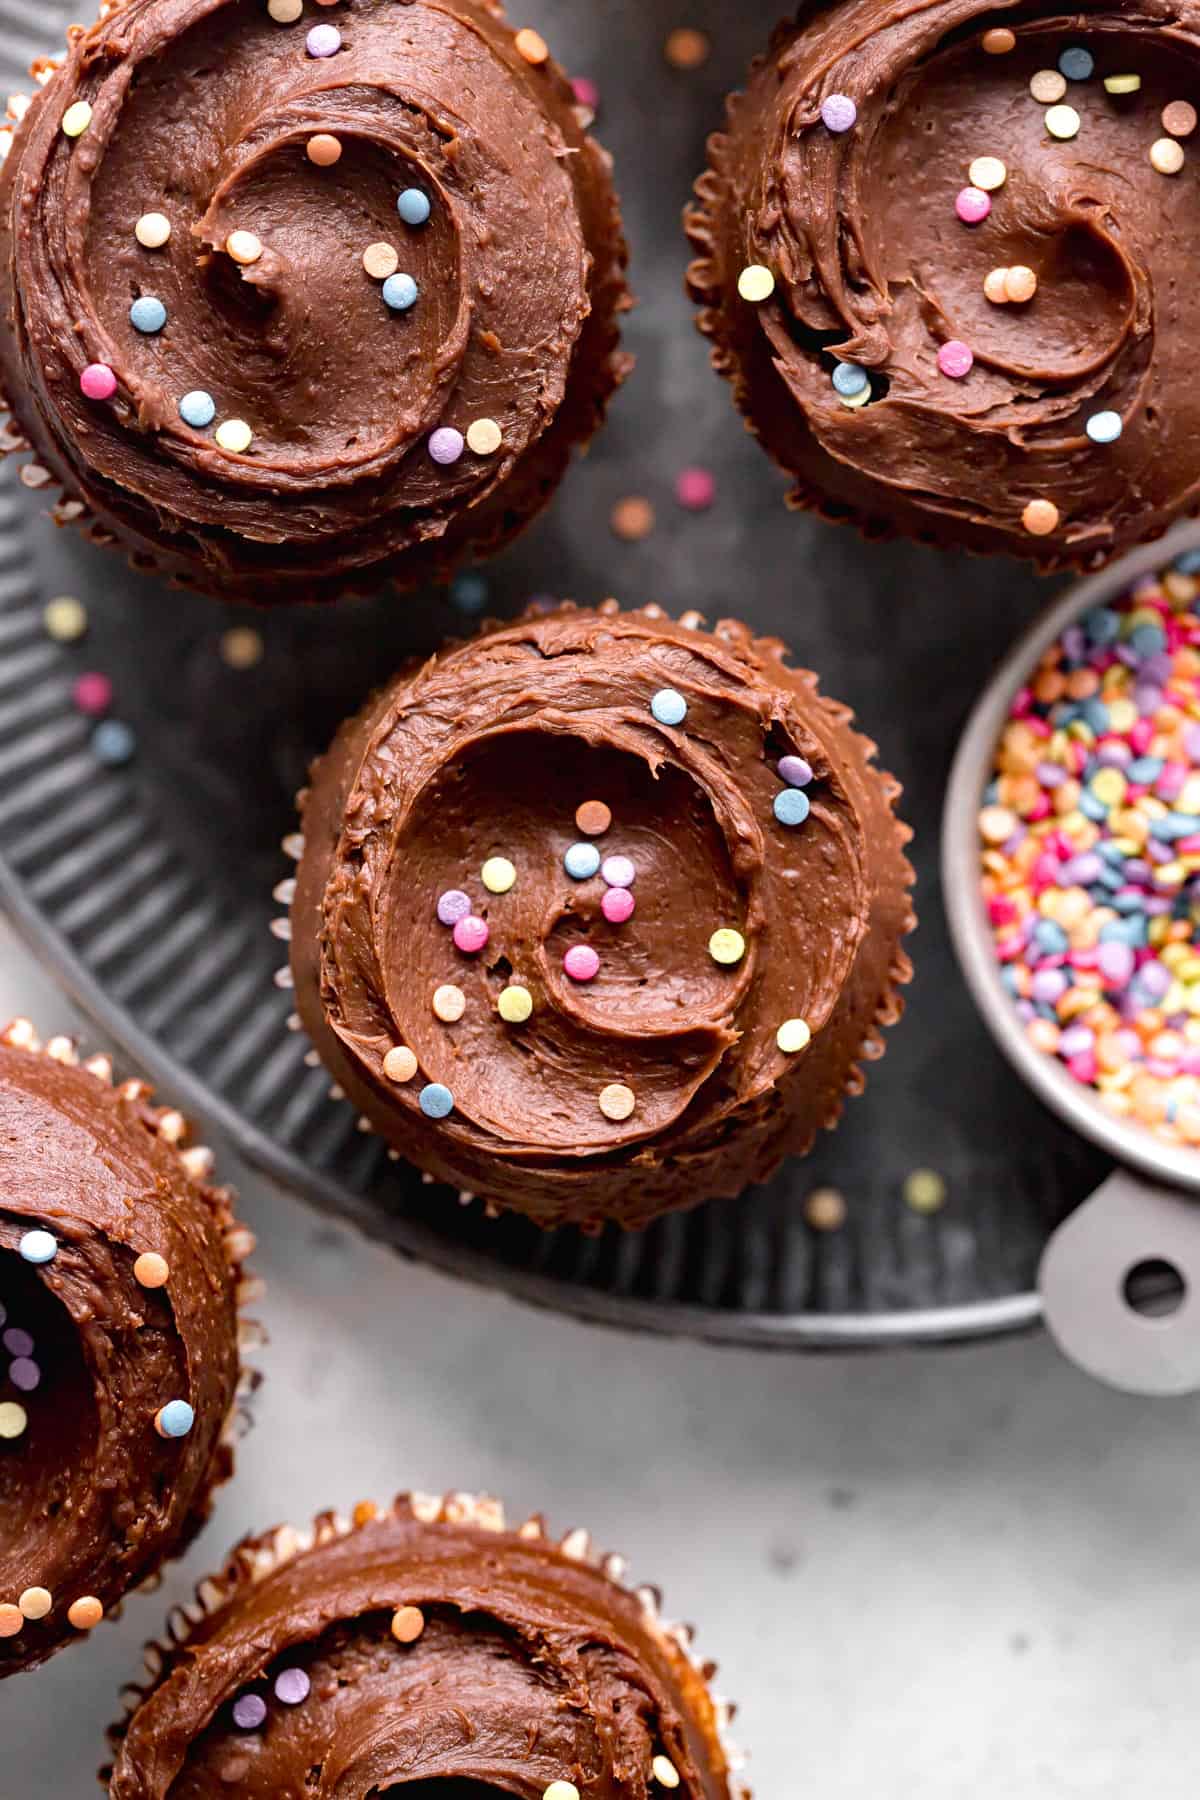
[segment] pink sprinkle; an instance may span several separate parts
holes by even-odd
[[[102,673],[90,672],[80,676],[74,684],[73,701],[78,710],[90,716],[102,716],[109,710],[113,697],[113,688],[110,679]]]
[[[97,401],[108,401],[116,394],[118,384],[117,379],[112,369],[106,365],[97,363],[86,366],[80,377],[81,390],[87,398]]]
[[[1176,855],[1193,855],[1200,851],[1200,834],[1193,834],[1182,839],[1176,840],[1175,847]]]
[[[1098,1070],[1097,1059],[1092,1051],[1085,1051],[1070,1058],[1067,1063],[1068,1070],[1078,1081],[1090,1085],[1095,1081]]]
[[[589,109],[594,113],[598,111],[600,102],[599,88],[589,77],[576,77],[571,81],[572,90],[577,103]]]
[[[485,947],[489,939],[489,927],[485,921],[475,915],[468,915],[457,921],[453,929],[454,943],[459,950],[467,954],[476,954]]]
[[[713,505],[716,493],[715,478],[709,470],[701,467],[689,467],[682,470],[676,478],[675,489],[677,501],[684,509],[697,512],[706,510]]]
[[[995,896],[988,902],[988,911],[990,922],[995,925],[1002,925],[1015,923],[1017,916],[1017,909],[1011,900],[1002,896]],[[614,893],[620,890],[609,890]]]
[[[566,953],[563,960],[564,970],[571,979],[581,982],[588,982],[595,978],[600,966],[600,960],[596,951],[590,945],[580,944],[571,947]]]
[[[636,902],[633,894],[627,888],[613,887],[606,890],[601,901],[601,906],[604,916],[610,923],[621,924],[627,921],[633,914]]]
[[[973,366],[974,356],[970,347],[960,340],[950,340],[941,345],[937,358],[939,370],[946,376],[953,379],[964,379]]]
[[[984,190],[971,186],[967,186],[959,191],[955,203],[955,209],[959,219],[966,224],[973,225],[980,223],[988,217],[992,208],[992,202],[989,194]]]

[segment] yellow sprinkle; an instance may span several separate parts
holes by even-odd
[[[239,419],[230,419],[222,423],[215,432],[215,440],[219,447],[226,451],[238,454],[245,452],[250,446],[253,440],[253,435],[250,427],[246,422]]]
[[[432,1001],[433,1012],[444,1023],[456,1023],[461,1019],[466,1009],[466,997],[462,989],[452,984],[445,984],[436,988]]]
[[[837,398],[842,405],[849,410],[859,410],[867,406],[875,396],[869,384],[857,394],[849,396],[838,394]]]
[[[598,1104],[601,1112],[608,1119],[615,1122],[621,1122],[630,1117],[635,1110],[636,1098],[632,1090],[624,1084],[614,1083],[605,1087],[598,1096]]]
[[[1010,299],[1007,284],[1010,271],[1008,267],[999,266],[990,270],[983,280],[983,290],[986,298],[994,305],[1007,305]]]
[[[246,230],[235,230],[228,235],[225,244],[226,251],[233,260],[242,266],[248,266],[258,261],[263,253],[263,246],[256,235]]]
[[[26,1589],[19,1597],[18,1607],[25,1620],[37,1621],[46,1617],[51,1611],[53,1602],[51,1593],[43,1587],[35,1586]]]
[[[416,1056],[407,1046],[399,1045],[389,1050],[383,1060],[383,1071],[387,1079],[398,1084],[404,1084],[412,1080],[417,1071],[418,1063]]]
[[[1109,708],[1110,728],[1117,733],[1127,733],[1137,723],[1138,713],[1137,708],[1132,701],[1124,697],[1119,697],[1110,703]]]
[[[1018,828],[1018,818],[1009,808],[994,805],[984,807],[979,814],[978,823],[981,837],[989,844],[997,845],[1005,843]]]
[[[557,1780],[550,1783],[544,1791],[542,1800],[580,1800],[579,1790],[572,1782],[565,1780]]]
[[[1068,105],[1057,105],[1049,108],[1045,115],[1045,123],[1048,133],[1053,137],[1060,140],[1071,140],[1079,133],[1081,122],[1080,117],[1076,110]]]
[[[417,1606],[404,1606],[396,1611],[391,1622],[391,1631],[394,1638],[402,1644],[411,1644],[421,1636],[425,1628],[425,1618],[423,1613]]]
[[[673,1762],[666,1755],[658,1754],[652,1760],[651,1771],[654,1778],[661,1786],[671,1789],[679,1788],[680,1782],[680,1776]]]
[[[926,1215],[936,1213],[945,1203],[947,1196],[947,1188],[943,1177],[935,1171],[927,1169],[917,1169],[910,1173],[904,1182],[903,1193],[906,1204],[915,1212]]]
[[[982,156],[973,160],[968,169],[968,178],[972,186],[988,192],[996,191],[1003,186],[1007,178],[1007,167],[1001,159],[991,156]]]
[[[775,289],[775,277],[769,269],[762,265],[750,265],[743,269],[738,278],[738,293],[743,300],[752,303],[760,303],[768,299]]]
[[[1034,74],[1029,84],[1031,96],[1040,103],[1049,105],[1061,100],[1067,90],[1067,80],[1058,70],[1042,70]]]
[[[219,650],[222,661],[229,667],[238,670],[247,670],[262,660],[265,646],[261,634],[251,626],[233,627],[223,633],[219,642]]]
[[[267,10],[270,17],[276,22],[282,24],[295,23],[303,14],[303,0],[268,0]]]
[[[43,622],[48,635],[57,642],[71,642],[85,636],[88,621],[86,609],[78,599],[64,596],[51,600],[46,606],[43,613]]]
[[[497,1009],[501,1018],[508,1024],[521,1024],[528,1020],[533,1010],[533,999],[528,989],[519,984],[513,984],[501,991],[497,1001]]]
[[[778,1048],[784,1053],[790,1055],[803,1051],[811,1041],[811,1031],[808,1025],[803,1019],[793,1018],[784,1021],[778,1029],[776,1036]]]
[[[170,221],[163,213],[149,212],[140,217],[135,226],[135,237],[141,246],[148,249],[157,249],[162,247],[170,240],[172,228]]]
[[[1182,169],[1186,160],[1184,151],[1180,143],[1172,138],[1163,138],[1156,141],[1152,146],[1149,153],[1149,160],[1156,171],[1165,175],[1177,175]]]
[[[486,860],[481,870],[481,880],[485,888],[493,894],[504,894],[512,888],[516,880],[516,869],[511,861],[503,857],[494,857]]]
[[[489,418],[483,418],[473,421],[466,433],[467,446],[475,455],[490,456],[499,449],[503,440],[503,434],[497,422]]]
[[[93,110],[90,104],[81,100],[68,107],[61,120],[61,129],[66,136],[73,139],[80,137],[89,127],[93,118]]]
[[[1122,95],[1137,92],[1141,86],[1141,76],[1136,74],[1127,74],[1123,75],[1115,75],[1104,78],[1104,87],[1109,94]]]
[[[1107,807],[1118,806],[1124,799],[1128,784],[1124,775],[1116,767],[1107,767],[1099,770],[1092,779],[1089,785],[1095,798]]]
[[[826,1232],[836,1231],[844,1225],[847,1214],[847,1205],[844,1197],[839,1190],[829,1187],[813,1189],[804,1203],[804,1218],[811,1229]]]
[[[746,946],[744,938],[740,932],[731,928],[721,928],[713,933],[709,941],[709,952],[714,961],[723,965],[734,965],[741,961],[745,953]]]
[[[23,1434],[27,1426],[27,1415],[24,1408],[15,1402],[1,1402],[0,1407],[0,1439],[15,1440]]]

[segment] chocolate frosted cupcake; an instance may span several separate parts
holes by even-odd
[[[213,1488],[229,1475],[239,1373],[237,1304],[250,1288],[239,1270],[254,1241],[234,1220],[229,1192],[207,1185],[212,1157],[205,1148],[181,1149],[188,1127],[179,1113],[150,1104],[151,1089],[136,1079],[114,1087],[107,1057],[79,1066],[69,1039],[52,1039],[42,1052],[26,1021],[0,1035],[0,1518],[0,1678],[37,1665],[95,1624],[185,1547],[206,1516]]]
[[[676,625],[656,607],[622,615],[613,601],[596,612],[566,608],[499,628],[402,671],[336,738],[304,798],[298,879],[281,890],[290,907],[291,967],[299,1016],[327,1067],[371,1127],[427,1172],[548,1225],[644,1224],[662,1212],[741,1191],[838,1119],[844,1094],[861,1089],[860,1060],[882,1054],[879,1026],[899,1016],[896,986],[911,973],[900,943],[912,920],[894,782],[870,765],[874,746],[851,730],[848,710],[818,695],[815,676],[786,667],[783,646],[730,622],[707,634],[695,613]]]
[[[739,1800],[724,1734],[731,1710],[708,1692],[714,1668],[691,1660],[688,1629],[663,1623],[654,1590],[624,1588],[622,1559],[595,1557],[586,1531],[553,1543],[537,1518],[510,1532],[496,1501],[459,1494],[441,1498],[404,1496],[386,1513],[365,1502],[351,1521],[326,1513],[304,1534],[287,1527],[243,1543],[162,1645],[149,1647],[146,1690],[133,1696],[131,1716],[112,1733],[111,1800],[203,1800],[234,1789],[244,1799],[302,1793],[314,1800],[399,1793],[413,1784],[467,1800],[506,1793],[542,1800],[644,1800],[673,1792],[682,1800]]]
[[[569,85],[535,32],[510,30],[495,0],[356,0],[307,10],[296,0],[127,0],[73,39],[64,61],[22,115],[0,183],[0,374],[16,420],[8,441],[33,445],[30,484],[60,483],[63,515],[122,545],[140,565],[225,597],[256,602],[330,598],[392,578],[407,586],[443,574],[463,553],[490,550],[517,532],[549,498],[575,446],[590,438],[626,365],[616,346],[625,253],[607,156],[585,132]]]
[[[1200,497],[1200,393],[1191,371],[1200,325],[1200,295],[1187,273],[1188,247],[1200,232],[1200,192],[1185,144],[1197,121],[1187,97],[1200,85],[1200,15],[1161,0],[1125,7],[968,4],[950,0],[825,0],[779,28],[711,146],[687,228],[699,254],[688,279],[719,370],[730,377],[748,425],[795,480],[790,502],[878,534],[901,532],[937,545],[1030,556],[1046,568],[1096,566],[1195,508]]]

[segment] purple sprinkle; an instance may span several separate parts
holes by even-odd
[[[632,887],[636,878],[636,866],[630,858],[622,855],[614,855],[605,859],[601,865],[600,873],[605,883],[610,887],[627,889]]]
[[[1018,1015],[1024,1023],[1029,1023],[1036,1015],[1036,1009],[1030,1000],[1017,1000],[1016,1009]]]
[[[1193,763],[1200,762],[1200,725],[1194,724],[1188,727],[1184,739],[1184,744],[1187,755]]]
[[[8,1328],[3,1335],[3,1346],[14,1357],[28,1357],[33,1354],[35,1346],[34,1340],[28,1332],[18,1328]]]
[[[277,1698],[284,1704],[295,1705],[302,1703],[309,1695],[311,1684],[307,1673],[299,1667],[291,1667],[281,1671],[275,1680],[274,1691]]]
[[[19,1357],[9,1365],[9,1377],[13,1384],[21,1391],[28,1393],[33,1392],[39,1385],[41,1378],[41,1371],[38,1364],[27,1357]]]
[[[790,786],[801,788],[808,786],[813,781],[813,770],[807,759],[794,755],[787,755],[778,760],[777,769],[782,780]]]
[[[1134,699],[1139,712],[1143,716],[1148,716],[1154,714],[1162,704],[1163,695],[1160,689],[1153,687],[1140,685],[1135,688]]]
[[[1103,766],[1126,768],[1132,759],[1132,751],[1129,744],[1120,740],[1100,745],[1097,754],[1097,761]]]
[[[1075,624],[1066,628],[1061,639],[1064,655],[1072,662],[1081,662],[1085,660],[1088,648],[1086,634],[1082,625]]]
[[[1097,954],[1097,966],[1107,982],[1117,987],[1126,986],[1133,972],[1135,963],[1134,953],[1129,946],[1119,941],[1107,941],[1100,943]]]
[[[1095,1043],[1095,1034],[1089,1027],[1078,1025],[1070,1027],[1062,1033],[1059,1042],[1059,1053],[1064,1058],[1070,1058],[1091,1050]]]
[[[329,24],[318,24],[309,31],[306,41],[307,53],[314,58],[326,58],[336,55],[342,47],[342,39],[340,31],[334,26]]]
[[[241,1696],[235,1701],[232,1709],[234,1722],[242,1730],[256,1730],[263,1724],[267,1715],[267,1708],[264,1700],[259,1694],[249,1693]]]
[[[1038,765],[1036,771],[1037,779],[1042,787],[1051,789],[1058,788],[1067,778],[1067,770],[1060,764],[1046,762]]]
[[[1031,986],[1032,997],[1038,1003],[1052,1005],[1061,997],[1068,985],[1068,978],[1062,970],[1057,968],[1041,968],[1034,974]]]
[[[460,890],[448,890],[441,895],[437,902],[437,917],[444,926],[451,927],[470,914],[472,909],[472,904],[468,895]]]
[[[848,95],[834,93],[828,96],[821,104],[821,118],[827,129],[832,132],[840,134],[852,129],[857,120],[857,105]]]
[[[1098,880],[1104,869],[1104,862],[1095,852],[1085,852],[1072,858],[1062,865],[1060,872],[1060,885],[1073,886],[1090,886]]]
[[[429,451],[433,460],[440,465],[447,466],[457,462],[463,454],[465,446],[464,436],[457,430],[449,427],[443,427],[434,431],[429,438]]]

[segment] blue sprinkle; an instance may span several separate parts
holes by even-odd
[[[1151,819],[1149,828],[1151,836],[1157,840],[1169,842],[1200,832],[1200,816],[1178,813],[1172,813],[1163,817]]]
[[[186,1402],[179,1399],[170,1402],[160,1410],[157,1419],[158,1430],[165,1437],[175,1439],[185,1437],[191,1431],[195,1418],[194,1409]]]
[[[120,720],[105,720],[97,726],[91,737],[91,747],[98,760],[112,766],[119,766],[131,760],[136,748],[136,738],[132,728]]]
[[[651,712],[658,723],[669,726],[679,726],[687,716],[688,706],[682,695],[670,688],[664,688],[654,695],[651,702]]]
[[[27,1232],[20,1239],[18,1248],[22,1259],[31,1264],[44,1265],[53,1261],[57,1253],[58,1245],[54,1236],[46,1230],[35,1229]]]
[[[1083,618],[1082,623],[1088,637],[1093,644],[1106,646],[1116,641],[1120,633],[1120,615],[1111,608],[1097,607],[1088,612]]]
[[[1082,708],[1082,716],[1087,725],[1098,735],[1105,733],[1109,729],[1110,719],[1108,706],[1102,701],[1094,697],[1084,702]]]
[[[431,1119],[439,1120],[448,1116],[455,1105],[451,1090],[442,1083],[430,1083],[420,1091],[419,1102],[422,1112]]]
[[[131,323],[136,330],[145,335],[153,335],[159,333],[164,327],[167,321],[167,309],[161,300],[152,296],[142,296],[132,303],[129,315]]]
[[[869,385],[869,378],[865,369],[858,365],[840,361],[835,367],[832,374],[832,385],[838,394],[847,398],[852,398],[861,394]]]
[[[466,571],[455,577],[450,585],[449,593],[452,605],[465,614],[478,614],[488,602],[489,586],[485,576],[475,571]]]
[[[421,189],[411,188],[401,192],[397,202],[397,209],[402,220],[412,226],[422,225],[430,218],[431,206],[428,196]]]
[[[1082,46],[1072,46],[1063,51],[1058,60],[1058,68],[1062,75],[1072,81],[1086,81],[1092,76],[1095,66],[1095,61],[1092,53]]]
[[[997,803],[999,798],[999,785],[998,778],[994,778],[988,784],[985,790],[984,801],[985,805],[992,805]]]
[[[1140,658],[1145,659],[1158,655],[1166,648],[1166,637],[1161,627],[1155,624],[1147,622],[1137,625],[1130,634],[1128,642],[1130,646]]]
[[[387,306],[394,311],[407,311],[415,304],[419,292],[417,284],[411,275],[404,273],[397,273],[388,278],[383,284],[382,295]]]
[[[773,808],[776,819],[785,826],[792,827],[802,825],[809,815],[811,808],[809,798],[803,790],[789,787],[782,790],[775,796]]]
[[[1126,773],[1130,782],[1136,785],[1150,785],[1156,782],[1162,773],[1164,766],[1163,758],[1147,755],[1133,760],[1128,766]]]
[[[1069,939],[1065,931],[1052,920],[1040,919],[1034,929],[1034,940],[1040,950],[1047,955],[1058,955],[1065,954],[1069,948]]]
[[[1086,817],[1095,822],[1102,822],[1108,817],[1108,808],[1091,793],[1085,790],[1080,796],[1079,807]]]
[[[1116,442],[1123,434],[1123,420],[1118,412],[1111,410],[1104,410],[1089,417],[1086,423],[1086,431],[1090,440],[1099,445],[1106,445]]]
[[[568,875],[577,880],[585,880],[595,875],[601,866],[601,857],[599,849],[591,843],[577,842],[569,847],[564,856],[564,867]]]
[[[1193,575],[1200,574],[1200,549],[1195,549],[1181,554],[1175,561],[1175,569],[1182,574]]]
[[[184,395],[179,404],[179,413],[184,422],[195,429],[202,430],[211,425],[216,415],[216,405],[212,396],[203,390],[196,390]]]

